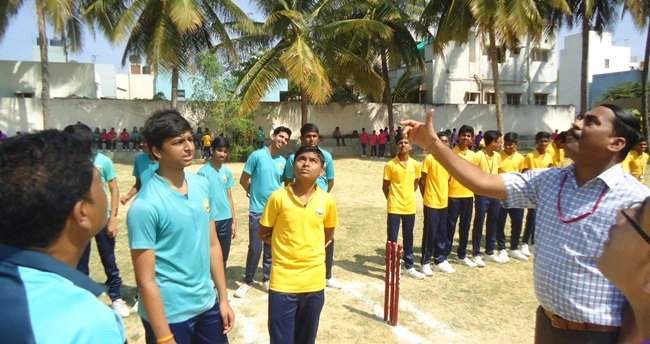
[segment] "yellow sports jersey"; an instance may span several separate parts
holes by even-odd
[[[294,194],[291,186],[287,186],[272,193],[267,202],[260,220],[260,225],[273,228],[271,243],[273,259],[270,280],[270,290],[287,293],[302,293],[319,291],[324,289],[326,285],[325,248],[325,228],[334,228],[338,226],[338,218],[336,206],[332,195],[317,187],[306,205],[303,205],[299,197]]]
[[[390,182],[387,204],[387,212],[393,214],[416,214],[415,186],[414,183],[421,177],[421,166],[417,161],[409,157],[406,166],[402,164],[397,156],[385,165],[383,179]]]
[[[546,154],[550,154],[552,158],[552,161],[553,167],[563,167],[564,165],[564,149],[560,148],[559,149],[555,143],[556,142],[551,142],[546,148]]]
[[[500,155],[494,151],[492,157],[488,156],[486,151],[483,149],[477,152],[476,152],[474,160],[476,165],[480,167],[484,172],[491,174],[498,174],[498,170],[501,162]]]
[[[454,198],[458,198],[473,197],[474,193],[468,189],[455,179],[456,178],[450,177],[449,197]],[[473,164],[475,164],[475,153],[468,148],[465,152],[462,152],[458,146],[457,146],[452,150],[462,158],[468,161]]]
[[[644,183],[644,176],[649,157],[644,151],[640,156],[637,151],[633,150],[628,155],[622,163],[623,170],[629,173],[640,181]]]
[[[503,149],[500,153],[501,163],[498,170],[498,173],[521,172],[524,168],[524,161],[525,159],[523,155],[517,152],[516,152],[510,157]]]
[[[204,147],[210,147],[212,139],[211,140],[211,135],[207,134],[205,134],[202,138]]]
[[[524,166],[527,170],[537,169],[544,168],[552,167],[553,165],[552,158],[550,154],[546,153],[542,156],[536,149],[534,151],[528,154],[525,159]]]
[[[449,182],[450,174],[431,154],[428,154],[422,164],[422,174],[426,173],[426,177],[424,190],[423,203],[427,207],[435,209],[443,209],[448,207]]]

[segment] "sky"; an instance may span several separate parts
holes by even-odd
[[[26,0],[18,15],[10,20],[9,27],[4,38],[0,42],[0,60],[34,60],[32,54],[32,47],[35,43],[38,35],[38,29],[36,21],[36,12],[34,3]],[[82,54],[70,54],[70,60],[87,63],[114,64],[118,73],[126,73],[128,69],[121,66],[122,55],[124,51],[124,44],[115,45],[107,41],[100,31],[94,38],[89,33],[85,37],[85,46]],[[642,61],[645,44],[645,32],[641,32],[635,28],[628,14],[624,19],[619,21],[615,28],[613,38],[613,44],[619,46],[627,46],[631,47],[632,56],[636,56],[638,61]],[[245,12],[256,19],[260,19],[256,10],[245,0],[236,1]],[[578,30],[569,31],[563,30],[559,33],[558,49],[562,49],[564,45],[564,36],[572,34],[577,34]],[[51,26],[47,32],[48,38],[53,38]]]

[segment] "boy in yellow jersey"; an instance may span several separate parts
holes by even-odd
[[[644,175],[648,161],[649,155],[645,152],[647,149],[647,139],[643,137],[635,147],[628,155],[626,159],[622,162],[622,166],[624,171],[629,173],[641,182],[644,183]]]
[[[449,174],[444,167],[438,163],[432,155],[428,153],[422,165],[421,177],[419,181],[420,192],[423,198],[423,205],[424,224],[421,249],[422,248],[421,272],[427,276],[433,276],[433,270],[448,273],[454,273],[455,269],[450,265],[445,254],[445,248],[447,240],[447,215],[449,180]],[[445,132],[438,132],[438,138],[449,146],[449,141]],[[432,270],[429,263],[432,257],[434,258],[434,269]]]
[[[552,140],[546,149],[546,153],[551,155],[552,159],[553,167],[558,167],[560,168],[564,166],[564,143],[566,140],[567,131],[563,131],[555,136],[553,139],[551,135]]]
[[[510,249],[507,255],[512,258],[525,261],[529,259],[519,249],[519,243],[522,229],[524,212],[524,208],[504,208],[501,204],[497,221],[497,245],[500,253],[505,252],[506,242],[505,227],[507,216],[510,215],[511,227]],[[504,149],[500,152],[501,158],[501,164],[499,168],[499,173],[521,172],[524,168],[524,156],[517,151],[519,137],[518,133],[510,132],[504,136]]]
[[[475,195],[475,214],[472,233],[473,257],[473,262],[479,266],[484,266],[480,245],[481,245],[484,223],[486,228],[485,261],[502,264],[507,262],[507,255],[504,250],[505,257],[501,254],[494,252],[496,240],[497,219],[499,211],[500,203],[498,199],[481,195]],[[487,173],[494,174],[498,174],[498,169],[500,165],[500,155],[497,151],[501,149],[502,141],[502,133],[494,130],[489,130],[485,132],[483,139],[486,146],[478,151],[475,156],[475,164]]]
[[[469,233],[473,210],[474,193],[465,187],[453,177],[449,178],[449,195],[447,221],[447,242],[445,246],[445,257],[451,254],[456,228],[456,224],[460,216],[459,233],[459,246],[457,250],[457,264],[464,265],[470,267],[475,267],[478,265],[466,256],[467,246],[469,239]],[[469,147],[469,143],[473,141],[474,129],[470,126],[464,125],[459,129],[458,136],[458,145],[452,150],[462,158],[474,164],[475,153]]]
[[[536,149],[527,155],[524,162],[524,171],[529,170],[553,167],[553,157],[545,151],[549,144],[550,138],[550,133],[543,131],[541,131],[536,134]],[[528,209],[526,217],[526,222],[521,247],[521,251],[524,255],[528,256],[532,255],[528,246],[529,240],[531,245],[534,245],[534,236],[536,216],[536,209]]]
[[[318,146],[301,146],[296,153],[293,169],[296,181],[287,186],[272,193],[267,202],[261,217],[259,235],[261,240],[271,245],[273,258],[270,280],[268,319],[270,343],[315,343],[319,322],[320,314],[324,304],[324,291],[326,284],[325,248],[332,240],[335,228],[338,224],[337,209],[332,195],[316,186],[316,180],[324,171],[324,157]]]
[[[387,232],[388,240],[392,242],[397,242],[398,238],[400,222],[402,222],[404,259],[406,272],[408,276],[418,279],[423,279],[425,275],[416,270],[413,266],[414,255],[413,250],[413,236],[416,208],[415,194],[421,174],[421,168],[419,163],[410,157],[409,153],[412,147],[408,139],[399,137],[396,143],[398,152],[397,156],[391,160],[385,165],[384,172],[382,190],[387,200]]]

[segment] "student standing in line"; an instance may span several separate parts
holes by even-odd
[[[376,158],[378,158],[377,146],[378,142],[378,135],[376,134],[376,130],[373,130],[371,135],[370,136],[371,155],[371,159]]]
[[[370,137],[366,131],[366,129],[362,127],[362,131],[360,135],[360,142],[362,149],[362,157],[366,157],[366,149],[370,139]]]

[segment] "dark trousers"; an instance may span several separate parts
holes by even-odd
[[[535,229],[536,213],[536,209],[528,209],[526,217],[526,222],[524,230],[523,238],[522,240],[523,244],[529,244],[534,245],[534,235]]]
[[[337,146],[341,146],[340,145],[339,139],[342,143],[344,147],[346,145],[343,137],[336,137]]]
[[[225,269],[229,255],[232,239],[232,218],[224,220],[215,221],[215,225],[217,234],[222,251],[224,264]]]
[[[228,343],[227,335],[223,333],[223,323],[219,307],[218,299],[212,308],[207,311],[182,322],[174,323],[169,323],[169,328],[174,336],[174,340],[179,344],[224,344]],[[157,344],[157,339],[150,323],[144,319],[142,319],[143,326],[145,330],[146,344]]]
[[[107,295],[114,301],[121,298],[120,288],[122,284],[122,280],[120,276],[120,271],[116,263],[115,250],[115,238],[110,238],[107,233],[107,227],[104,227],[95,237],[96,246],[107,278],[105,285],[108,287]],[[91,245],[89,242],[79,261],[77,266],[77,270],[89,276],[89,264]]]
[[[422,257],[421,264],[424,265],[429,263],[431,258],[434,257],[434,263],[439,264],[443,262],[448,258],[445,255],[445,250],[447,242],[447,208],[438,209],[430,208],[424,205],[424,223],[422,241]]]
[[[117,150],[116,149],[117,144],[117,140],[111,140],[110,142],[110,146],[113,151]]]
[[[387,220],[387,231],[388,241],[397,243],[398,241],[400,222],[402,222],[403,253],[403,257],[405,264],[405,268],[409,269],[413,267],[414,254],[413,251],[413,245],[415,214],[410,214],[406,215],[402,214],[394,214],[388,213]]]
[[[386,144],[379,144],[378,152],[378,156],[383,158],[385,155]]]
[[[269,281],[270,277],[271,263],[271,245],[264,243],[260,240],[258,235],[260,223],[259,223],[262,213],[249,212],[249,243],[246,261],[245,275],[244,282],[249,285],[253,283],[253,279],[263,252],[263,282]]]
[[[376,145],[372,146],[371,144],[371,157],[375,156],[376,158],[377,154],[377,147]]]
[[[535,338],[535,344],[575,344],[579,343],[598,344],[613,344],[617,343],[620,331],[614,332],[603,332],[583,331],[567,330],[554,328],[550,319],[545,315],[541,306],[537,310],[536,315]]]
[[[268,308],[268,327],[271,344],[300,344],[315,343],[316,338],[319,325],[320,314],[324,305],[325,297],[324,290],[313,292],[295,294],[278,292],[271,290],[269,291]]]
[[[211,156],[210,147],[208,146],[209,147],[204,147],[203,149],[204,155],[204,159],[207,160],[211,158]]]
[[[362,148],[362,155],[366,156],[364,155],[366,155],[366,150],[367,144],[361,144]]]
[[[122,145],[122,149],[124,150],[128,150],[129,149],[129,145],[130,141],[128,140],[123,140],[121,141]]]
[[[335,241],[333,237],[330,243],[326,248],[326,258],[325,262],[326,264],[326,279],[328,279],[332,278],[332,271],[333,261],[334,247]]]
[[[140,148],[140,141],[138,140],[131,140],[131,142],[133,146],[133,150],[136,150]]]
[[[497,245],[499,250],[505,249],[506,245],[505,224],[506,224],[507,216],[510,215],[511,229],[510,246],[510,250],[517,250],[518,248],[521,235],[523,221],[524,209],[520,208],[511,208],[507,209],[501,206],[499,212],[497,223]]]
[[[497,219],[500,206],[500,200],[489,197],[476,195],[475,198],[475,214],[472,233],[473,255],[476,256],[481,256],[481,243],[484,223],[486,223],[486,241],[485,252],[488,256],[494,254],[494,250],[496,241],[496,237]]]
[[[466,197],[464,198],[449,198],[447,218],[447,242],[445,246],[445,256],[447,257],[451,254],[456,227],[456,224],[460,216],[459,231],[459,246],[457,250],[458,259],[462,259],[466,258],[467,246],[469,239],[469,233],[471,221],[473,213],[473,197]]]

